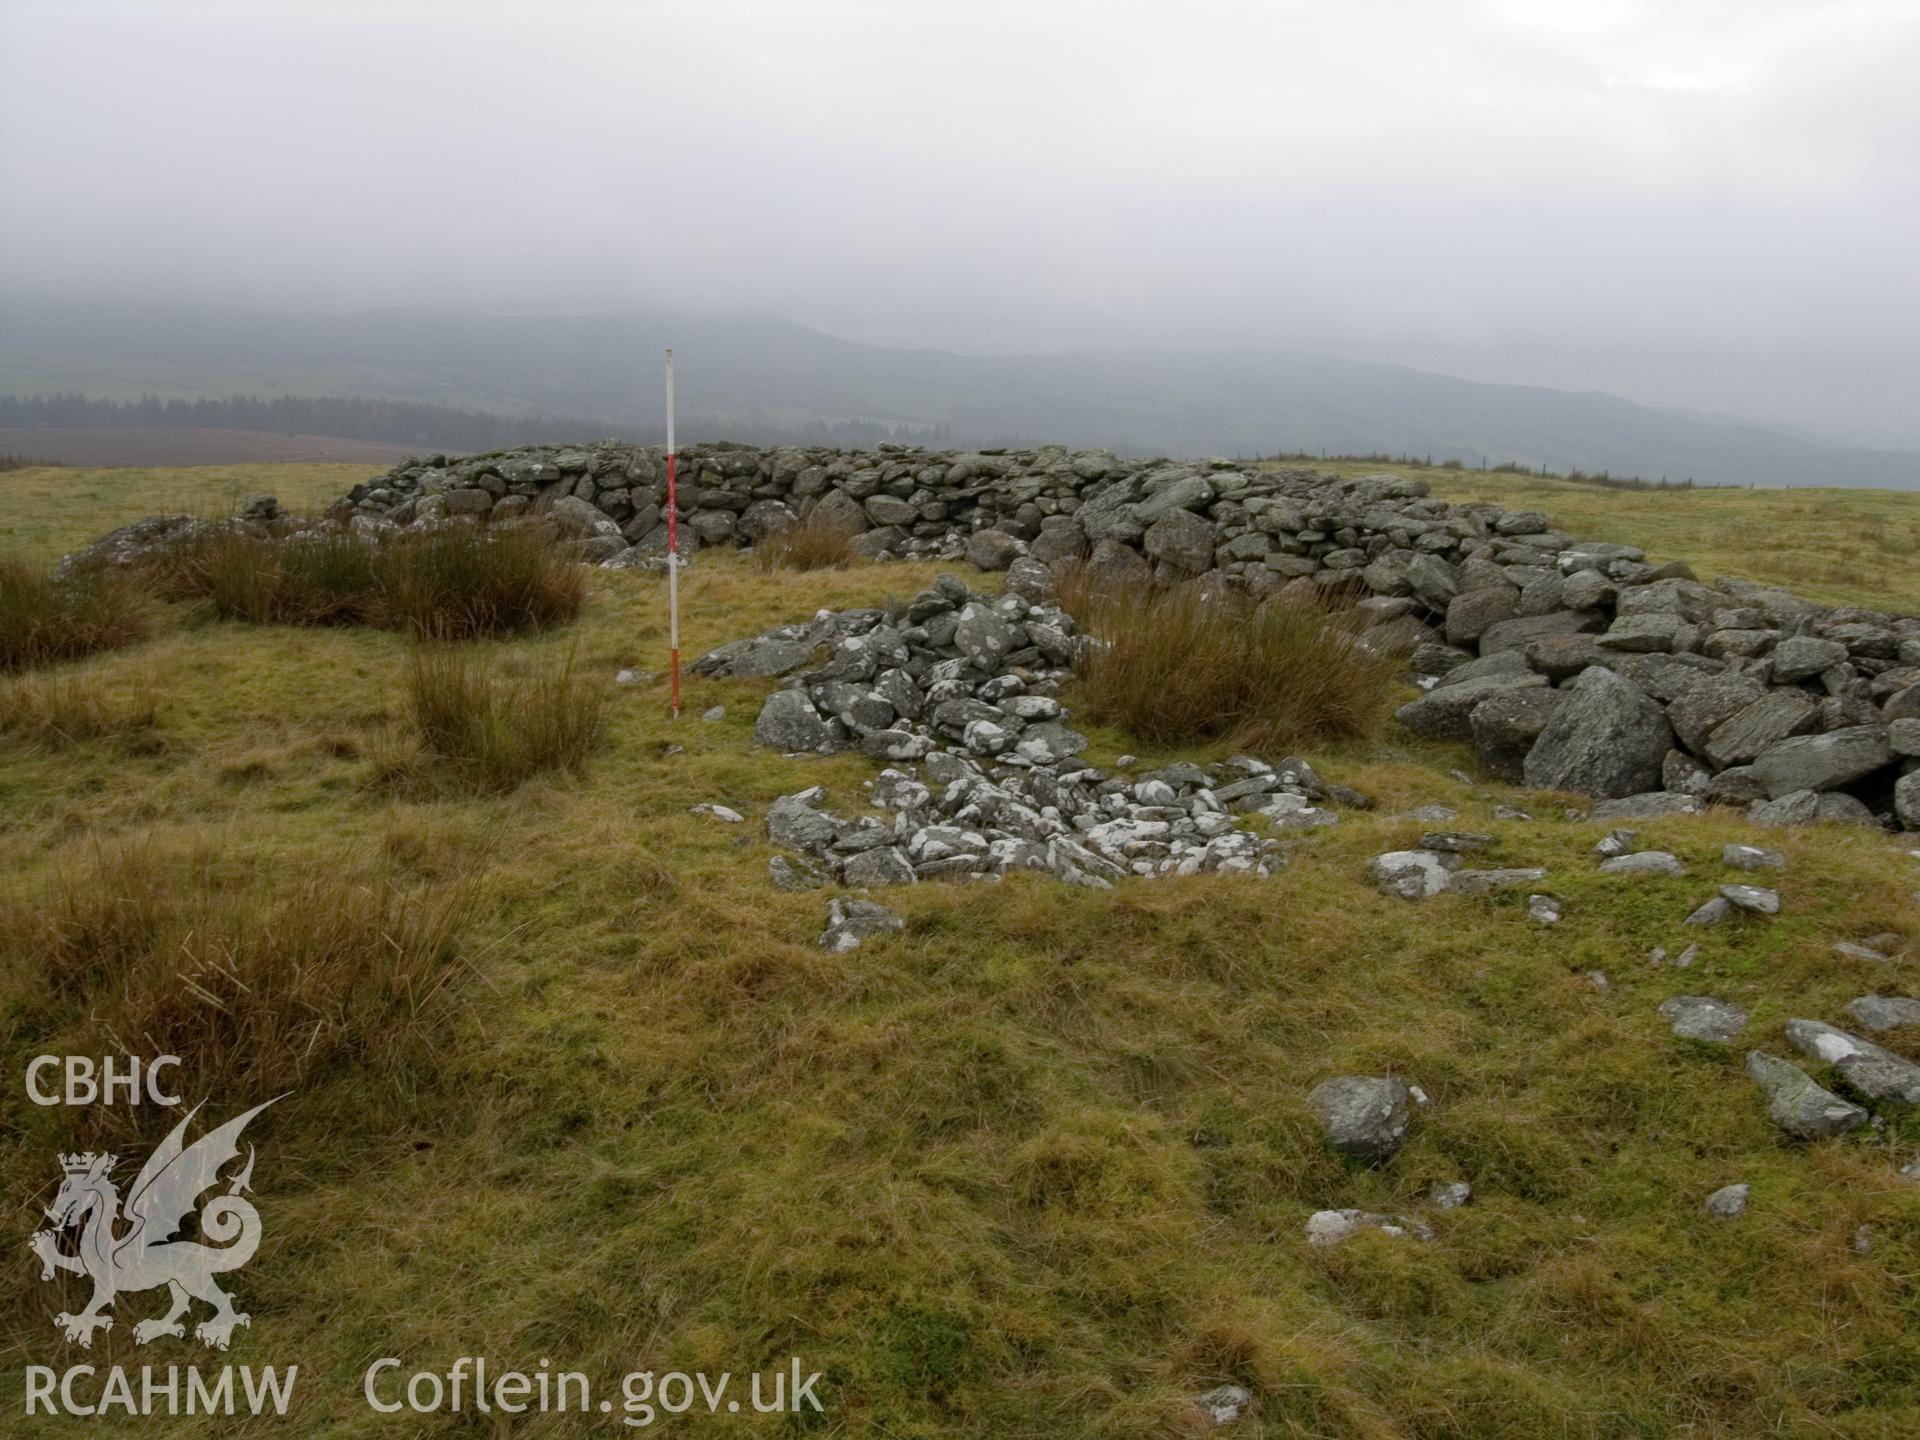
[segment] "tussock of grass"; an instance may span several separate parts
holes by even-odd
[[[443,526],[425,534],[387,542],[378,548],[375,565],[379,623],[422,639],[453,640],[550,628],[576,618],[585,598],[585,573],[576,556],[543,528],[533,526],[489,531],[461,526]]]
[[[1258,604],[1233,595],[1208,595],[1196,586],[1127,590],[1095,589],[1080,575],[1068,574],[1061,588],[1063,602],[1095,641],[1080,665],[1080,693],[1086,714],[1097,723],[1118,725],[1148,743],[1179,745],[1217,741],[1247,749],[1270,749],[1371,736],[1379,730],[1395,693],[1399,663],[1364,646],[1356,619],[1312,605]]]
[[[580,673],[573,652],[516,673],[500,673],[497,661],[444,646],[417,647],[408,662],[404,693],[407,750],[380,761],[382,777],[389,785],[448,773],[466,787],[482,793],[503,792],[542,772],[578,772],[604,735],[609,691],[603,680]]]
[[[0,557],[0,671],[16,670],[80,656],[133,643],[148,634],[149,622],[146,603],[138,587],[125,577],[103,574],[60,582],[22,558]]]
[[[269,1094],[306,1083],[329,1064],[346,1059],[380,1068],[400,1055],[419,1027],[432,1019],[457,971],[458,920],[464,901],[456,888],[409,892],[381,871],[319,864],[280,874],[254,871],[207,852],[164,851],[151,844],[126,843],[96,848],[86,864],[58,873],[35,891],[16,890],[0,900],[0,960],[8,979],[51,1011],[76,1016],[86,1045],[138,1055],[178,1054],[196,1083],[229,1094]]]
[[[219,619],[295,625],[358,624],[405,631],[418,637],[451,640],[547,628],[576,618],[584,597],[584,579],[575,558],[542,528],[531,526],[495,531],[449,524],[424,533],[373,539],[337,527],[275,541],[232,529],[210,530],[168,557],[161,567],[160,584],[170,598],[204,598]]]
[[[136,683],[120,691],[100,675],[66,674],[42,679],[31,675],[0,685],[0,740],[55,750],[97,739],[138,737],[151,731],[157,723],[157,705],[150,686]]]
[[[754,562],[763,573],[785,570],[802,571],[844,568],[858,559],[853,543],[858,532],[816,508],[794,523],[763,538],[753,549]]]

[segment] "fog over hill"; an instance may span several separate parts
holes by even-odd
[[[1603,393],[1469,381],[1410,368],[1285,348],[1187,351],[1145,349],[984,357],[856,344],[766,313],[646,310],[577,316],[493,315],[450,310],[390,309],[333,315],[197,305],[14,302],[0,321],[0,393],[119,395],[340,394],[450,403],[503,414],[591,416],[628,429],[660,420],[659,352],[673,344],[688,434],[719,439],[733,429],[853,420],[937,428],[956,443],[977,445],[1044,440],[1168,453],[1383,452],[1723,484],[1920,486],[1920,453],[1843,448],[1756,424],[1640,405]]]

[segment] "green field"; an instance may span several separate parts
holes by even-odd
[[[887,892],[907,931],[839,956],[818,949],[827,895],[774,890],[762,817],[775,797],[815,783],[855,814],[872,761],[786,759],[751,744],[764,683],[693,680],[677,723],[659,678],[613,690],[610,733],[586,773],[495,795],[395,795],[374,774],[398,713],[408,642],[390,633],[219,624],[174,605],[150,641],[59,669],[108,693],[154,701],[154,727],[50,750],[0,740],[0,865],[10,899],[33,913],[128,844],[166,875],[204,864],[270,885],[347,870],[457,903],[457,979],[396,1037],[359,1030],[250,1131],[266,1244],[234,1283],[253,1319],[226,1359],[300,1368],[293,1421],[96,1420],[106,1433],[347,1436],[623,1434],[615,1417],[377,1416],[361,1402],[361,1374],[380,1355],[442,1371],[459,1355],[530,1370],[545,1356],[612,1391],[626,1371],[820,1369],[823,1411],[806,1426],[752,1417],[659,1417],[669,1433],[933,1436],[1172,1436],[1204,1433],[1187,1397],[1228,1380],[1251,1388],[1258,1408],[1221,1435],[1325,1437],[1908,1436],[1920,1429],[1920,1188],[1898,1172],[1920,1147],[1917,1123],[1806,1146],[1784,1142],[1740,1068],[1747,1042],[1781,1053],[1787,1017],[1831,1019],[1861,992],[1920,994],[1920,865],[1887,836],[1843,827],[1759,833],[1728,813],[1641,823],[1642,840],[1686,861],[1687,879],[1600,876],[1591,847],[1607,827],[1564,818],[1562,798],[1453,778],[1468,753],[1405,738],[1306,757],[1379,803],[1311,836],[1276,877],[1131,881],[1104,895],[1037,878]],[[1644,495],[1435,473],[1442,492],[1541,505],[1568,528],[1860,603],[1916,607],[1920,496],[1743,492]],[[158,508],[219,512],[250,492],[312,507],[368,473],[359,467],[0,473],[0,547],[50,555]],[[43,1283],[23,1248],[78,1136],[63,1111],[14,1107],[0,1150],[17,1251],[0,1392],[9,1435],[69,1434],[79,1422],[20,1419],[23,1365],[218,1363],[182,1342],[134,1347],[129,1322],[160,1307],[142,1294],[92,1353],[68,1352],[49,1317],[84,1296]],[[683,584],[687,654],[813,613],[922,589],[934,565],[761,576],[740,556],[702,553]],[[1402,812],[1440,802],[1500,841],[1491,864],[1545,865],[1568,918],[1550,931],[1528,921],[1523,892],[1405,904],[1366,885],[1365,861],[1430,829]],[[557,633],[474,647],[502,674],[569,652],[592,674],[664,668],[664,580],[638,572],[595,572],[583,618]],[[1422,1085],[1434,1102],[1389,1166],[1357,1170],[1326,1148],[1304,1099],[1320,1077],[1392,1070]],[[140,1045],[103,1031],[87,1001],[22,960],[0,978],[8,1069],[41,1052],[94,1054]],[[1690,972],[1646,962],[1725,875],[1719,848],[1736,838],[1784,848],[1783,914],[1706,932]],[[1733,999],[1754,1017],[1734,1048],[1675,1040],[1655,1007],[1679,992]],[[1307,1216],[1345,1206],[1426,1217],[1433,1245],[1366,1234],[1330,1251],[1305,1244]],[[1703,1197],[1735,1180],[1753,1185],[1752,1209],[1734,1222],[1701,1214]],[[1891,965],[1841,957],[1832,945],[1890,931],[1902,941]],[[143,1156],[160,1126],[145,1116],[97,1140]],[[1092,759],[1177,757],[1098,730]],[[1473,1204],[1434,1211],[1429,1184],[1465,1179]],[[707,800],[741,811],[739,827],[687,812]],[[207,1095],[221,1119],[268,1096]]]

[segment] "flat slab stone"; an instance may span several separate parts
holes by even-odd
[[[1742,1008],[1729,1002],[1710,997],[1684,995],[1671,998],[1659,1006],[1659,1012],[1668,1019],[1673,1033],[1682,1038],[1725,1044],[1735,1038],[1748,1022],[1749,1016]]]

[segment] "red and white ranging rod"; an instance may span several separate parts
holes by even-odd
[[[677,720],[681,711],[678,586],[676,455],[675,448],[673,362],[671,347],[665,350],[666,412],[666,486],[669,611],[672,715]]]

